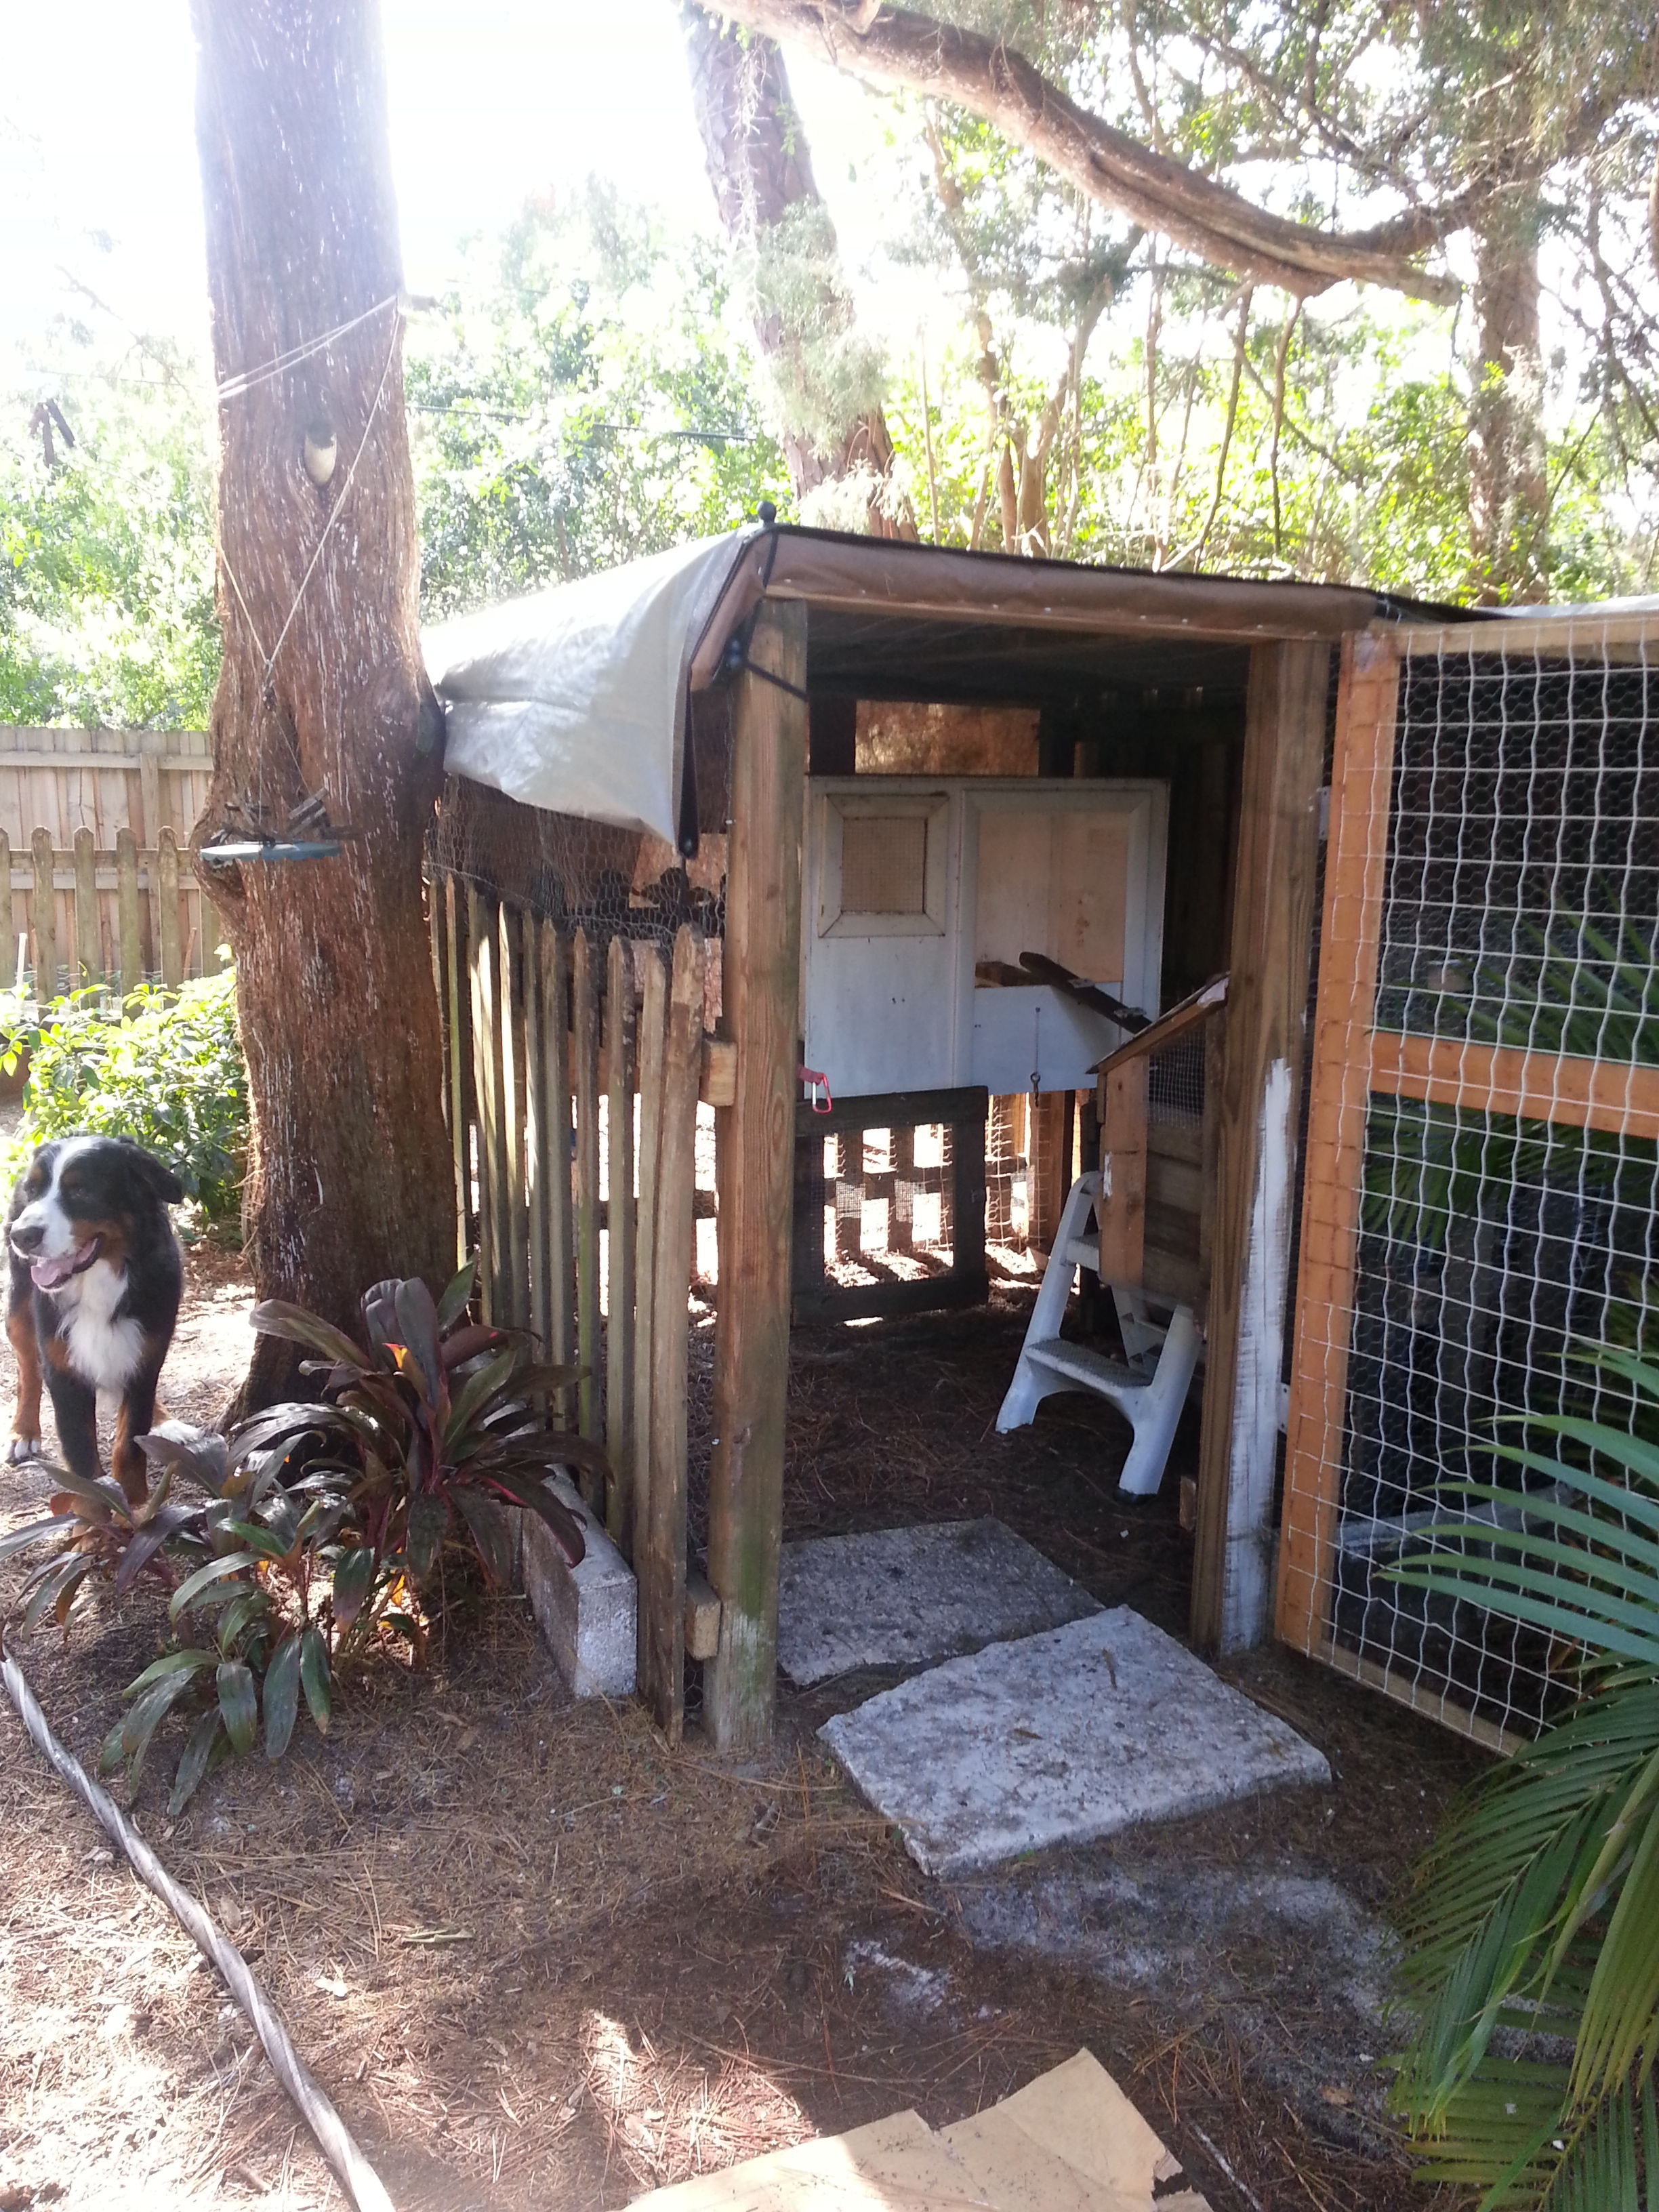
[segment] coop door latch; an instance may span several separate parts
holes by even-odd
[[[811,1089],[811,1110],[817,1115],[828,1115],[833,1109],[833,1101],[826,1075],[821,1072],[812,1070],[802,1065],[798,1070],[798,1079]]]

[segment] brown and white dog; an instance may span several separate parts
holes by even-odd
[[[78,1137],[42,1143],[15,1188],[6,1222],[10,1284],[6,1328],[19,1365],[17,1406],[9,1457],[14,1463],[40,1455],[41,1380],[51,1395],[61,1452],[70,1470],[89,1480],[102,1474],[97,1437],[98,1393],[119,1397],[112,1470],[129,1499],[143,1498],[147,1488],[144,1459],[137,1442],[155,1423],[157,1381],[175,1328],[182,1287],[182,1255],[166,1207],[183,1200],[183,1187],[172,1170],[126,1138]]]

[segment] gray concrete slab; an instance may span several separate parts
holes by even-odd
[[[861,1668],[925,1664],[1048,1629],[1099,1610],[1098,1604],[1054,1564],[993,1517],[797,1541],[783,1546],[780,1590],[780,1663],[793,1683],[804,1687]]]
[[[532,1513],[524,1514],[523,1577],[535,1617],[567,1684],[576,1697],[626,1698],[635,1687],[637,1589],[633,1573],[568,1477],[557,1474],[548,1483],[580,1525],[586,1545],[586,1557],[574,1569],[569,1568],[545,1523]]]
[[[820,1731],[871,1803],[900,1827],[910,1854],[926,1871],[951,1876],[986,1867],[1033,1850],[1090,1842],[1142,1822],[1182,1818],[1278,1785],[1330,1783],[1327,1760],[1289,1727],[1221,1681],[1183,1646],[1125,1607],[940,1665],[830,1721]]]

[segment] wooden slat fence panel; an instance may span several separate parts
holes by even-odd
[[[486,1316],[530,1328],[550,1363],[587,1370],[570,1403],[550,1407],[555,1422],[605,1439],[614,1472],[605,1496],[583,1486],[640,1577],[640,1682],[655,1717],[672,1738],[683,1729],[685,1656],[687,1393],[696,1215],[696,1139],[704,1048],[705,945],[694,930],[681,930],[671,965],[657,944],[616,939],[605,947],[443,874],[433,884],[437,966],[445,1006],[446,1079],[461,1243],[476,1232]]]

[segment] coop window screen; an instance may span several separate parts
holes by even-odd
[[[1505,1492],[1492,1517],[1520,1526],[1533,1474],[1501,1455],[1502,1443],[1559,1449],[1532,1420],[1570,1412],[1622,1424],[1629,1411],[1620,1384],[1582,1356],[1596,1343],[1659,1350],[1659,739],[1654,729],[1659,645],[1584,622],[1493,650],[1494,625],[1481,624],[1480,649],[1458,651],[1441,634],[1401,659],[1389,734],[1381,675],[1355,679],[1337,764],[1317,1011],[1280,1577],[1280,1633],[1475,1733],[1507,1738],[1534,1732],[1565,1692],[1562,1656],[1535,1635],[1386,1578],[1433,1522],[1468,1510],[1439,1495],[1446,1481],[1468,1478]]]
[[[949,799],[945,794],[885,795],[819,794],[816,829],[821,851],[819,935],[825,936],[939,935],[944,933]]]

